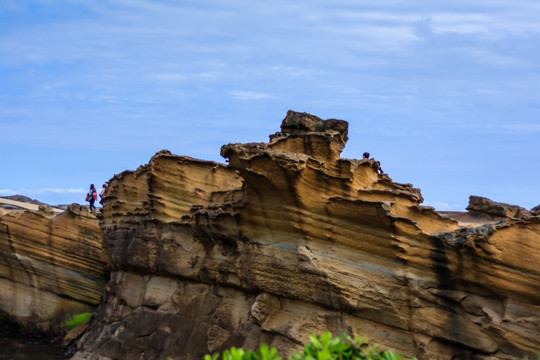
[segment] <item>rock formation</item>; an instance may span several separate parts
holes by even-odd
[[[495,202],[491,200],[484,197],[474,196],[470,196],[469,201],[469,205],[466,209],[471,213],[475,213],[486,214],[491,216],[495,218],[504,219],[508,218],[513,219],[527,219],[533,216],[533,214],[525,209],[521,207],[514,205],[510,205],[502,203]]]
[[[110,181],[101,224],[112,272],[99,310],[78,345],[79,351],[72,359],[202,359],[202,355],[235,346],[253,349],[264,343],[277,347],[282,357],[300,349],[311,333],[331,332],[358,334],[383,347],[421,359],[507,359],[529,355],[540,349],[540,216],[513,216],[471,227],[422,205],[421,192],[409,184],[399,184],[377,171],[379,165],[374,159],[352,160],[339,158],[347,140],[348,123],[340,120],[323,120],[308,114],[289,111],[279,132],[270,137],[270,143],[228,144],[221,151],[229,166],[160,152],[141,168],[117,175]]]
[[[105,282],[105,264],[101,259],[102,254],[101,231],[96,217],[88,212],[87,208],[74,204],[69,206],[67,210],[57,215],[53,209],[41,204],[38,211],[7,210],[0,208],[0,317],[18,322],[23,328],[43,330],[59,331],[65,321],[75,314],[94,311],[99,303]]]

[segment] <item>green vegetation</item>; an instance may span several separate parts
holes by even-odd
[[[83,323],[88,322],[92,315],[91,311],[86,313],[84,313],[78,314],[72,317],[67,323],[67,328],[70,330]]]
[[[288,360],[407,360],[402,355],[395,354],[388,350],[379,351],[376,345],[369,347],[366,340],[357,336],[353,338],[345,334],[340,335],[339,337],[333,338],[331,332],[325,332],[319,338],[314,334],[310,335],[310,342],[304,346],[304,350],[302,354],[295,354],[288,357]],[[254,351],[239,349],[234,347],[222,353],[221,360],[281,360],[276,348],[269,349],[267,345],[262,345],[258,351]],[[221,354],[205,355],[205,360],[220,360],[220,355]]]

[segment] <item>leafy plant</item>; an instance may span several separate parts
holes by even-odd
[[[74,316],[69,320],[68,321],[66,327],[70,330],[83,323],[88,322],[92,315],[91,311],[86,313],[84,313],[78,314]]]
[[[310,334],[310,342],[304,346],[304,350],[302,354],[295,354],[288,357],[288,360],[406,360],[406,358],[398,354],[395,354],[388,350],[378,351],[376,345],[369,347],[366,340],[357,336],[352,338],[344,333],[333,339],[331,332],[326,332],[318,337],[314,334]],[[281,360],[277,353],[277,348],[269,349],[267,345],[262,345],[260,349],[256,352],[252,351],[246,351],[233,347],[223,352],[221,360]],[[220,354],[214,354],[212,355],[206,355],[204,360],[219,360]]]
[[[540,360],[540,353],[537,353],[536,356],[537,356],[537,360]],[[528,357],[526,356],[521,360],[528,360]]]
[[[302,354],[295,354],[288,360],[406,360],[406,358],[400,355],[387,350],[379,352],[376,345],[368,347],[366,339],[356,336],[352,338],[344,333],[333,339],[331,332],[325,332],[318,338],[315,334],[310,335],[310,343],[306,344]]]
[[[240,348],[231,347],[233,348],[224,351],[222,356],[222,360],[282,360],[277,354],[277,349],[275,348],[269,349],[267,345],[263,344],[257,352],[249,350],[245,351]],[[214,354],[212,355],[206,355],[204,359],[207,360],[219,360],[219,354]]]

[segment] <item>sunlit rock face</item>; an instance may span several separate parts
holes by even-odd
[[[385,348],[422,359],[508,359],[532,354],[540,348],[540,216],[503,217],[469,226],[420,205],[423,200],[419,190],[408,184],[396,184],[385,174],[379,174],[376,160],[349,160],[338,157],[347,140],[347,123],[340,120],[322,120],[310,114],[289,112],[281,125],[281,132],[271,135],[269,143],[228,144],[220,152],[229,162],[228,166],[160,152],[136,171],[127,171],[112,178],[105,204],[102,228],[112,271],[100,309],[80,343],[75,359],[201,359],[203,355],[234,346],[253,349],[264,343],[277,347],[282,357],[300,350],[311,333],[331,332],[357,334]]]
[[[0,315],[5,316],[26,328],[45,330],[59,330],[67,319],[76,314],[95,310],[100,301],[105,282],[105,263],[101,260],[102,252],[101,233],[97,219],[84,207],[74,204],[57,216],[48,206],[40,206],[39,211],[0,210]]]

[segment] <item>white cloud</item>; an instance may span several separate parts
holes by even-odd
[[[494,122],[492,118],[490,123],[486,123],[478,122],[474,123],[468,122],[461,123],[460,126],[466,129],[465,131],[468,131],[480,134],[507,135],[514,135],[523,136],[536,134],[540,133],[540,123],[526,122],[510,124],[506,124],[501,122]]]
[[[51,193],[60,194],[78,194],[85,193],[87,190],[80,188],[43,188],[39,189],[0,189],[0,196],[7,196],[20,194],[35,195]]]
[[[259,92],[247,91],[232,91],[231,94],[233,98],[241,100],[254,100],[269,99],[273,99],[276,97],[269,94]]]
[[[397,13],[390,10],[372,10],[365,8],[357,11],[343,10],[335,12],[338,16],[337,20],[355,21],[365,25],[383,26],[397,30],[404,26],[411,26],[423,19],[431,19],[434,33],[482,34],[511,33],[517,34],[540,33],[540,24],[537,20],[537,16],[540,6],[537,1],[507,2],[492,2],[484,5],[480,11],[478,5],[463,4],[459,6],[452,6],[452,10],[448,9],[444,2],[439,3],[438,6],[428,8],[426,7],[411,8],[406,12]],[[351,23],[347,23],[345,27],[350,27]]]
[[[6,196],[15,195],[19,193],[15,190],[9,189],[0,189],[0,196]]]
[[[434,202],[426,201],[421,205],[433,207],[437,211],[465,211],[465,205],[461,204],[452,203],[446,202]]]
[[[540,133],[540,124],[524,123],[520,123],[522,124],[508,124],[503,126],[503,128],[511,131],[517,133]]]
[[[149,75],[149,78],[152,79],[167,83],[181,82],[185,81],[188,77],[186,74],[178,73],[156,73],[158,74],[153,74]]]
[[[199,73],[188,74],[184,73],[160,73],[150,74],[148,78],[155,80],[165,83],[174,83],[183,82],[196,79],[199,80],[209,80],[217,77],[218,75],[213,73],[207,72],[201,72]]]
[[[85,189],[81,188],[44,188],[38,190],[38,193],[45,193],[49,192],[58,193],[85,193],[86,191]]]
[[[299,67],[283,66],[275,66],[271,67],[271,70],[276,72],[285,74],[288,76],[301,76],[313,73],[313,70],[304,69]]]
[[[360,20],[371,21],[390,21],[400,23],[400,24],[417,21],[419,17],[417,14],[411,13],[395,13],[379,11],[341,11],[337,13],[342,17],[346,19]]]

